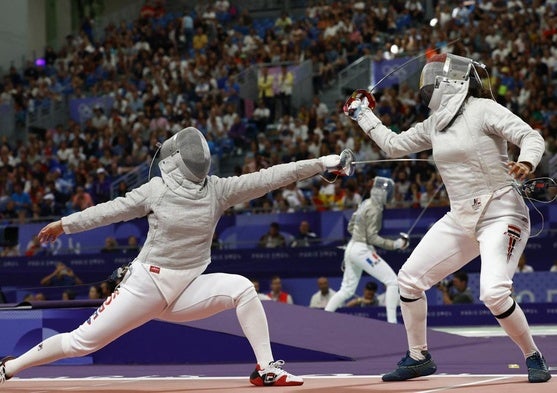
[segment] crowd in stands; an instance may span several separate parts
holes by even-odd
[[[112,198],[111,185],[122,174],[141,164],[149,163],[157,150],[157,144],[184,127],[193,125],[205,133],[215,159],[236,155],[244,158],[244,165],[234,169],[236,175],[272,165],[352,149],[358,161],[385,159],[384,154],[340,110],[345,97],[338,97],[338,106],[329,109],[319,96],[333,83],[340,69],[366,54],[377,60],[392,58],[391,46],[397,45],[398,55],[411,56],[445,50],[485,62],[490,75],[481,74],[496,100],[514,111],[545,137],[547,152],[535,175],[557,175],[557,91],[557,3],[553,1],[434,1],[437,25],[425,19],[424,2],[418,0],[379,2],[363,1],[347,2],[311,1],[300,17],[283,12],[274,19],[253,17],[243,2],[201,2],[194,8],[179,13],[166,11],[164,1],[147,1],[137,19],[109,25],[100,33],[85,22],[78,34],[69,35],[63,48],[46,48],[43,66],[30,61],[22,71],[12,66],[0,85],[0,103],[13,103],[18,120],[56,100],[107,95],[113,103],[111,107],[95,106],[93,115],[81,124],[72,120],[41,133],[29,133],[29,140],[14,145],[6,139],[0,140],[0,218],[23,221],[71,213]],[[251,210],[266,212],[351,209],[368,196],[374,175],[391,176],[396,182],[395,200],[389,207],[447,206],[447,199],[428,151],[415,157],[425,161],[360,165],[353,177],[340,179],[316,177],[231,209],[230,214]],[[238,75],[252,65],[298,64],[306,60],[312,60],[314,96],[312,104],[293,109],[286,99],[288,89],[261,95],[252,114],[246,115],[246,104],[239,94]],[[403,83],[391,88],[376,88],[377,112],[384,124],[402,131],[428,115],[416,91]],[[509,144],[510,160],[517,158],[517,149]],[[116,195],[124,195],[128,186],[122,181]],[[283,77],[284,84],[292,85],[291,77]]]

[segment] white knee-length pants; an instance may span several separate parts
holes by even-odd
[[[396,323],[396,309],[398,301],[397,277],[395,273],[385,260],[378,255],[373,246],[360,242],[349,241],[344,254],[344,272],[341,287],[329,301],[324,310],[332,312],[344,304],[346,300],[353,296],[364,271],[381,282],[386,286],[385,303],[388,323]]]
[[[416,299],[422,297],[425,291],[452,273],[460,269],[477,256],[481,254],[480,298],[495,316],[505,312],[512,286],[512,279],[520,256],[524,250],[530,233],[529,211],[521,196],[513,189],[489,202],[473,233],[466,232],[450,212],[433,225],[414,250],[399,272],[398,277],[400,295],[405,298]]]
[[[257,296],[250,281],[239,275],[219,273],[200,275],[204,270],[205,266],[187,271],[177,271],[165,272],[163,267],[159,273],[151,273],[149,265],[134,262],[119,288],[78,328],[63,337],[62,348],[66,356],[82,356],[99,349],[131,330],[153,319],[174,322],[183,322],[202,319],[224,310],[236,307],[239,302],[246,302]],[[160,272],[169,273],[168,278],[178,274],[170,288],[164,288],[164,295],[156,281]]]
[[[374,247],[363,243],[350,241],[347,246],[344,256],[344,264],[345,268],[342,281],[341,288],[345,290],[351,297],[354,293],[360,280],[361,276],[364,271],[381,282],[386,285],[396,284],[396,274],[388,264],[376,251]]]

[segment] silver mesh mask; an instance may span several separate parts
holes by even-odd
[[[430,109],[435,110],[439,107],[443,88],[448,84],[456,84],[462,86],[461,91],[466,95],[471,78],[481,85],[481,80],[478,75],[476,70],[473,65],[473,60],[468,58],[455,55],[449,53],[436,55],[423,68],[420,77],[419,89],[422,100]]]
[[[372,187],[370,191],[370,197],[377,202],[384,205],[388,203],[393,199],[394,193],[394,182],[392,179],[378,176],[374,178],[374,182]]]
[[[211,156],[207,142],[202,133],[197,129],[193,127],[187,127],[165,141],[162,146],[160,152],[160,159],[164,160],[179,154],[179,159],[175,159],[180,170],[186,179],[196,183],[200,183],[204,181],[209,172],[211,165]]]

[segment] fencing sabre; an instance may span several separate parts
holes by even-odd
[[[368,89],[356,89],[347,100],[343,107],[344,113],[348,116],[352,117],[352,113],[353,109],[349,109],[351,103],[357,99],[362,100],[366,98],[368,107],[373,110],[377,104],[372,94],[375,89],[385,80],[409,64],[414,62],[426,56],[432,51],[425,51],[424,53],[414,56],[382,77],[379,81],[372,86],[369,86]],[[484,70],[488,78],[489,88],[492,98],[495,100],[491,87],[491,83],[486,65],[475,60],[471,59],[472,64]],[[446,46],[450,46],[461,39],[457,38],[444,45],[439,45],[432,49],[432,50],[436,52],[440,49]],[[475,75],[481,83],[482,82],[474,68]]]
[[[410,235],[414,229],[417,224],[420,220],[426,211],[441,189],[444,185],[442,182],[441,184],[439,184],[435,191],[426,204],[410,228],[407,232],[401,232],[400,235],[402,237],[409,241]]]
[[[424,162],[432,162],[428,159],[399,158],[393,159],[370,160],[360,161],[355,161],[355,154],[349,149],[345,149],[341,154],[341,164],[345,173],[353,174],[356,165],[370,164],[374,163],[391,162],[415,162],[419,161]],[[443,186],[442,182],[437,188],[412,225],[407,232],[401,232],[400,235],[402,237],[408,242],[411,233],[424,214]]]

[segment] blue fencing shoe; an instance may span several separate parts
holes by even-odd
[[[534,354],[526,358],[526,363],[528,370],[528,381],[532,383],[547,382],[551,377],[551,375],[548,368],[545,360],[543,356],[539,352],[535,352]]]
[[[382,381],[402,381],[423,376],[431,375],[437,370],[437,366],[433,361],[428,351],[421,351],[425,358],[424,360],[415,360],[410,357],[410,352],[408,351],[403,359],[397,363],[398,368],[393,371],[382,376]]]

